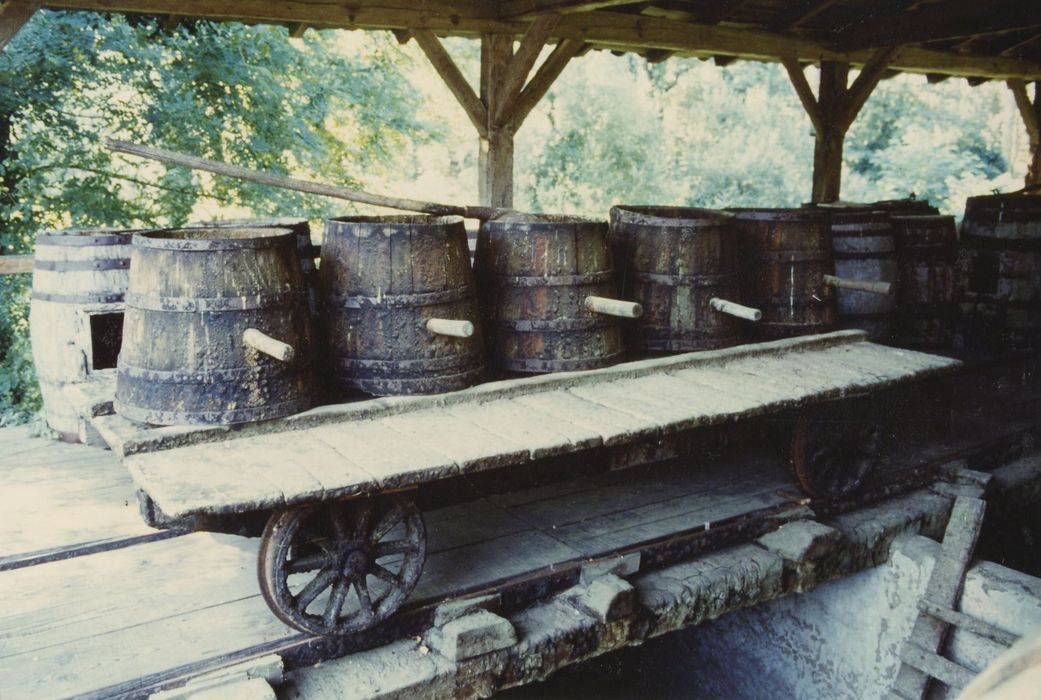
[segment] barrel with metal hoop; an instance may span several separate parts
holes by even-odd
[[[117,367],[116,411],[135,421],[156,424],[231,424],[282,417],[311,407],[313,380],[313,331],[295,237],[288,229],[198,228],[139,233],[134,236],[123,342]]]
[[[612,364],[624,358],[620,318],[636,318],[643,312],[639,304],[617,300],[606,223],[578,217],[551,215],[510,215],[483,222],[478,233],[475,267],[482,298],[490,362],[498,368],[516,372],[551,372],[594,369]]]
[[[758,338],[771,339],[826,332],[835,325],[834,293],[824,277],[834,271],[830,237],[830,217],[828,212],[817,209],[731,208],[739,235],[742,264],[743,299],[751,306],[761,309],[764,318],[749,330]]]
[[[131,231],[102,229],[46,232],[37,236],[33,277],[30,331],[34,360],[48,425],[67,441],[80,441],[80,422],[75,406],[62,393],[62,386],[84,381],[94,370],[114,368],[122,337],[124,295],[128,284]]]
[[[835,278],[839,280],[835,289],[837,324],[840,328],[866,330],[873,341],[884,342],[890,338],[898,275],[894,253],[894,242],[890,215],[883,210],[855,209],[835,209],[831,211],[831,231]],[[849,284],[849,281],[881,283],[875,285],[877,291],[870,291],[873,286]]]
[[[957,310],[955,299],[955,266],[958,253],[958,234],[953,216],[935,215],[901,215],[891,217],[899,279],[897,291],[892,340],[896,345],[935,352],[949,350],[953,343]]]
[[[739,344],[743,331],[741,319],[756,321],[762,312],[740,305],[740,281],[736,232],[732,224],[733,215],[723,212],[696,208],[622,205],[611,209],[611,236],[622,296],[638,301],[644,309],[643,317],[627,326],[627,345],[652,352],[683,352],[726,347]]]
[[[357,389],[377,395],[428,394],[459,390],[479,381],[484,368],[484,349],[464,222],[459,216],[400,216],[350,217],[327,220],[319,276],[321,319],[335,385],[342,389]]]

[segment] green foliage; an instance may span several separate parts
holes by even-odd
[[[420,116],[421,105],[400,69],[405,57],[385,38],[373,34],[345,48],[344,33],[308,32],[302,40],[288,40],[284,28],[194,21],[165,32],[153,20],[112,15],[40,11],[0,55],[0,242],[4,253],[31,253],[36,232],[54,228],[111,226],[119,228],[175,226],[225,210],[232,215],[304,215],[317,219],[350,207],[301,194],[196,173],[111,154],[103,145],[105,137],[123,138],[277,173],[289,173],[355,186],[390,169],[398,156],[439,131]],[[7,277],[0,288],[0,332],[0,415],[23,417],[39,404],[32,382],[26,331],[28,279]]]

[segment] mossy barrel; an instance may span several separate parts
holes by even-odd
[[[957,310],[955,300],[955,267],[958,254],[958,236],[954,217],[941,215],[893,215],[891,219],[899,278],[894,312],[892,342],[899,346],[930,351],[943,351],[952,348]]]
[[[974,344],[982,351],[995,353],[1010,350],[1041,350],[1041,195],[1020,193],[968,197],[961,227],[959,265],[959,294],[961,307],[966,323],[966,341]]]
[[[326,222],[319,276],[320,316],[334,384],[342,390],[356,389],[376,395],[429,394],[462,389],[479,381],[484,369],[484,348],[464,221],[459,216],[378,216],[337,218]]]
[[[835,276],[840,279],[890,283],[889,294],[839,287],[835,289],[837,324],[840,328],[865,330],[872,341],[885,342],[889,340],[892,329],[892,313],[895,307],[898,275],[891,218],[886,211],[864,209],[836,209],[831,212],[831,234]]]
[[[823,278],[833,272],[833,256],[831,247],[830,218],[828,212],[816,209],[734,208],[726,210],[736,215],[734,221],[739,234],[739,247],[742,264],[743,301],[762,311],[762,320],[751,327],[750,332],[760,339],[773,339],[826,332],[833,329],[835,322],[834,294]]]
[[[131,231],[102,229],[47,232],[37,235],[30,312],[30,334],[34,361],[48,425],[67,441],[80,441],[79,418],[75,405],[62,392],[63,387],[86,380],[93,371],[114,368],[122,337],[124,298],[127,290],[131,251]]]
[[[232,424],[277,418],[304,410],[312,406],[314,345],[312,324],[295,235],[290,230],[273,228],[199,228],[138,233],[134,236],[123,340],[117,368],[116,411],[129,419],[150,424]]]
[[[611,240],[621,295],[642,304],[643,316],[625,326],[627,346],[651,352],[683,352],[727,347],[740,343],[743,321],[712,306],[712,299],[738,302],[741,298],[737,235],[732,223],[733,216],[723,212],[696,208],[622,205],[611,209]]]
[[[548,215],[509,216],[481,223],[475,255],[475,270],[482,297],[482,309],[488,341],[489,363],[502,370],[530,373],[596,369],[620,361],[624,355],[621,321],[615,317],[595,312],[586,304],[589,297],[614,298],[616,294],[607,223],[576,217]]]

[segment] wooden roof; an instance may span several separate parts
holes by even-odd
[[[42,6],[55,9],[78,9],[286,24],[295,33],[311,28],[385,29],[394,30],[429,29],[441,35],[473,36],[483,33],[523,34],[533,18],[546,13],[563,15],[552,31],[551,40],[575,39],[595,48],[640,53],[653,62],[675,55],[711,57],[724,64],[735,57],[762,60],[793,58],[806,62],[833,60],[862,64],[880,47],[901,46],[889,68],[909,72],[970,77],[1041,79],[1041,10],[1036,0],[655,0],[640,2],[618,0],[43,0]]]

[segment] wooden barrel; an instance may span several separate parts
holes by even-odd
[[[831,211],[831,231],[835,276],[842,279],[890,283],[891,287],[889,295],[840,287],[835,290],[837,325],[841,328],[866,330],[873,341],[885,342],[890,338],[892,327],[892,314],[895,304],[898,275],[894,252],[894,241],[890,216],[886,211],[848,209]]]
[[[920,216],[937,215],[941,212],[927,200],[910,197],[910,198],[886,200],[879,200],[868,205],[870,209],[874,210],[883,211],[895,216]]]
[[[307,409],[312,403],[313,376],[312,371],[313,335],[295,236],[287,229],[199,228],[138,233],[134,237],[123,341],[118,363],[115,410],[131,420],[154,424],[233,424],[281,417]]]
[[[740,300],[740,281],[736,233],[732,225],[733,216],[722,212],[692,208],[625,205],[611,208],[611,234],[614,259],[622,297],[641,303],[644,315],[626,326],[627,346],[653,352],[679,352],[728,347],[739,343],[742,335],[741,320],[717,310],[709,303],[715,298],[736,302]]]
[[[833,328],[835,321],[834,295],[831,288],[824,283],[824,276],[833,270],[829,213],[818,209],[733,208],[726,210],[735,214],[735,224],[739,233],[739,248],[742,261],[743,301],[763,312],[762,320],[749,329],[752,334],[765,340],[826,332]]]
[[[942,351],[952,348],[957,308],[955,302],[955,265],[958,252],[958,240],[954,217],[939,215],[893,215],[891,219],[899,278],[894,312],[892,342],[898,346],[925,350]]]
[[[30,312],[30,333],[35,366],[48,425],[67,441],[80,441],[79,418],[76,408],[61,391],[65,385],[84,381],[93,371],[115,367],[122,336],[124,296],[128,285],[131,232],[122,230],[71,230],[37,235]]]
[[[319,278],[321,317],[335,385],[342,389],[358,389],[375,395],[426,394],[460,390],[478,381],[484,369],[483,342],[466,234],[462,217],[403,216],[349,217],[326,221]],[[432,331],[430,319],[453,320],[471,324],[469,338]]]
[[[593,312],[585,305],[588,296],[616,297],[607,223],[575,217],[546,215],[505,217],[483,222],[479,230],[475,264],[488,340],[489,361],[499,368],[516,372],[553,372],[591,369],[607,366],[623,359],[622,326],[617,318]]]
[[[961,251],[959,257],[959,298],[966,325],[966,342],[987,352],[1000,352],[1008,350],[1033,350],[1041,348],[1041,195],[1015,193],[968,198],[961,228]]]

